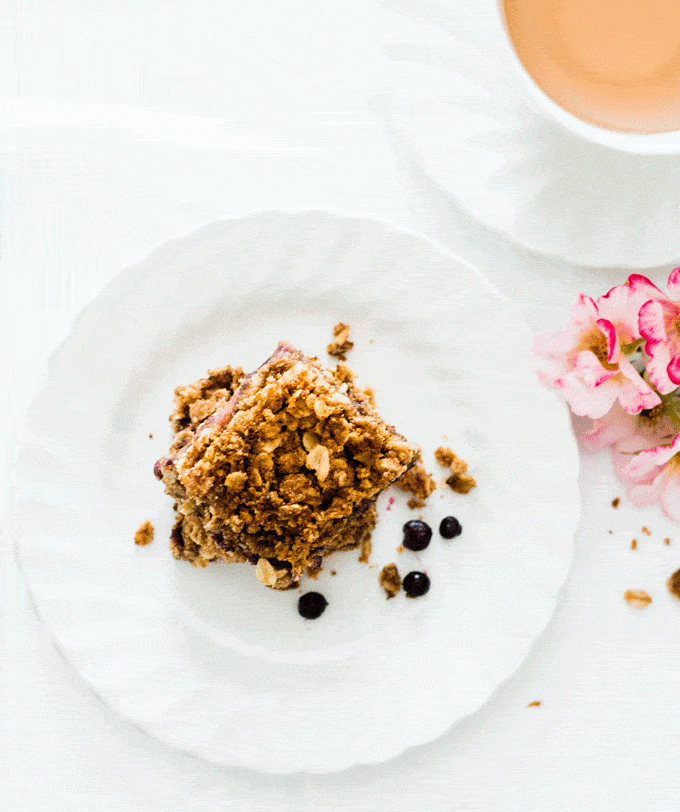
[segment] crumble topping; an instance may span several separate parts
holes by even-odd
[[[627,590],[624,594],[624,598],[630,605],[640,609],[645,608],[652,602],[651,596],[646,592],[642,590]]]
[[[350,327],[340,321],[333,329],[334,340],[327,347],[328,354],[343,361],[346,361],[346,353],[352,349],[354,345],[349,339]]]
[[[378,578],[379,583],[386,593],[387,600],[393,597],[401,590],[401,579],[397,567],[393,562],[383,567]]]
[[[361,541],[361,553],[358,560],[362,563],[368,563],[372,549],[372,544],[371,539],[369,534]]]
[[[135,545],[145,546],[152,542],[154,537],[154,527],[150,521],[146,521],[141,524],[135,533],[134,538]]]
[[[467,473],[468,465],[466,461],[456,455],[450,448],[441,446],[435,450],[435,458],[439,464],[450,469],[451,474],[446,480],[446,484],[458,493],[465,494],[469,492],[472,488],[476,487],[476,480]]]
[[[412,494],[413,498],[408,501],[409,508],[414,509],[419,509],[425,506],[425,501],[436,488],[436,484],[433,478],[426,470],[420,461],[410,469],[395,483],[397,487],[406,492]]]
[[[671,575],[667,582],[667,586],[670,593],[676,598],[680,599],[680,569]]]
[[[254,563],[256,577],[267,586],[282,589],[294,586],[305,569],[319,569],[324,556],[336,550],[362,547],[362,559],[367,559],[376,516],[377,495],[407,472],[419,459],[419,449],[382,421],[374,409],[372,393],[356,385],[354,373],[341,361],[335,370],[325,370],[316,358],[309,358],[282,341],[272,356],[251,375],[230,367],[209,371],[208,376],[191,385],[177,388],[171,423],[176,433],[168,455],[157,461],[154,471],[176,503],[177,521],[170,538],[173,555],[203,568],[217,559]]]

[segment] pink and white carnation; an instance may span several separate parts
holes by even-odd
[[[660,397],[636,370],[626,355],[636,349],[635,345],[641,337],[639,330],[639,312],[643,305],[652,300],[668,298],[645,277],[634,273],[624,284],[613,288],[595,301],[582,294],[572,309],[569,322],[565,330],[536,337],[535,350],[540,362],[538,373],[542,382],[560,389],[574,414],[595,419],[604,417],[617,401],[625,412],[633,414],[652,409],[661,403]]]
[[[626,463],[623,456],[619,457],[618,473],[626,486],[628,498],[637,506],[648,506],[654,503],[658,503],[666,516],[675,521],[680,521],[680,433],[675,435],[669,445],[661,445],[643,450],[633,456],[628,456]]]
[[[645,350],[649,358],[647,372],[652,383],[661,394],[668,394],[680,386],[680,301],[672,301],[667,295],[660,298],[654,298],[642,305],[639,314],[639,332],[646,341]],[[670,274],[667,285],[670,296],[676,300],[680,300],[680,268],[676,268]]]
[[[619,404],[615,403],[609,412],[602,417],[592,421],[591,426],[580,434],[581,443],[588,451],[597,451],[609,446],[613,453],[618,452],[629,455],[641,450],[651,448],[669,440],[675,433],[672,420],[661,404],[650,410],[643,410],[637,414],[630,414],[623,410]],[[625,462],[630,461],[630,455]]]

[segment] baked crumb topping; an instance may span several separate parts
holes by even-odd
[[[652,601],[651,596],[646,592],[642,590],[627,590],[624,594],[624,599],[632,606],[636,608],[646,608]]]
[[[328,344],[327,349],[328,354],[343,361],[346,360],[346,353],[352,349],[354,345],[349,339],[350,327],[340,321],[333,329],[334,341]]]
[[[393,597],[401,590],[401,579],[396,564],[390,563],[382,568],[378,578],[379,583],[386,593],[387,600]]]
[[[446,480],[446,484],[456,492],[463,494],[468,493],[472,488],[476,487],[476,480],[467,473],[468,465],[466,461],[459,457],[448,447],[441,446],[435,450],[435,457],[438,463],[443,466],[450,469],[451,474]]]
[[[425,501],[436,488],[436,484],[433,478],[426,470],[422,463],[418,462],[411,468],[395,483],[397,487],[406,492],[412,494],[413,498],[408,501],[409,508],[414,509],[419,509],[425,506]]]
[[[146,521],[140,525],[134,535],[134,543],[140,546],[145,546],[152,542],[154,537],[154,527],[150,521]]]
[[[286,588],[295,585],[305,568],[319,569],[321,558],[333,551],[361,546],[365,557],[376,518],[375,500],[382,491],[409,470],[419,457],[419,449],[379,418],[372,403],[372,394],[356,385],[354,373],[341,361],[335,370],[325,370],[316,358],[309,358],[284,342],[258,370],[246,376],[241,369],[228,367],[208,372],[208,377],[176,390],[171,422],[176,434],[167,456],[156,462],[155,473],[175,500],[178,517],[170,542],[173,554],[203,568],[216,559],[254,562],[258,579],[267,586]]]

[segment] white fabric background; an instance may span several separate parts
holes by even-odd
[[[438,186],[407,160],[398,136],[381,115],[382,101],[392,93],[415,94],[436,82],[446,3],[422,1],[416,16],[407,0],[234,2],[221,6],[204,2],[62,1],[56,4],[22,1],[0,8],[0,185],[1,273],[0,372],[6,395],[0,403],[3,442],[10,437],[41,376],[45,360],[82,306],[121,268],[144,257],[154,245],[222,216],[280,206],[316,206],[369,214],[423,231],[474,263],[522,308],[534,331],[556,328],[578,291],[597,295],[626,278],[622,271],[591,271],[522,252],[460,213]],[[34,616],[12,558],[12,539],[2,537],[0,624],[0,809],[42,812],[272,810],[409,810],[413,808],[513,812],[556,810],[677,811],[680,807],[680,604],[667,593],[664,580],[680,565],[680,532],[656,512],[609,505],[620,492],[604,456],[582,460],[583,508],[569,588],[550,627],[519,674],[479,713],[437,741],[381,766],[362,767],[332,776],[271,777],[204,764],[152,741],[99,703],[58,656]],[[626,588],[647,589],[654,601],[645,611],[634,611],[621,600]],[[449,0],[469,5],[469,14],[494,13],[487,0]],[[2,471],[3,489],[11,478],[11,455],[7,444]],[[648,271],[661,286],[669,268]]]

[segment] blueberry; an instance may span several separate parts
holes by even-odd
[[[298,609],[299,613],[303,618],[310,619],[316,619],[323,613],[328,603],[324,596],[317,592],[308,592],[299,597],[298,604]]]
[[[423,550],[429,545],[432,534],[431,528],[424,522],[420,520],[411,520],[404,525],[403,529],[404,533],[403,546],[407,549],[414,551],[419,551]]]
[[[405,576],[402,582],[402,586],[405,592],[407,597],[412,598],[418,597],[427,593],[430,587],[430,579],[424,572],[412,571]]]
[[[462,533],[462,527],[459,521],[454,516],[448,516],[441,520],[439,529],[440,535],[447,540],[458,536]]]

